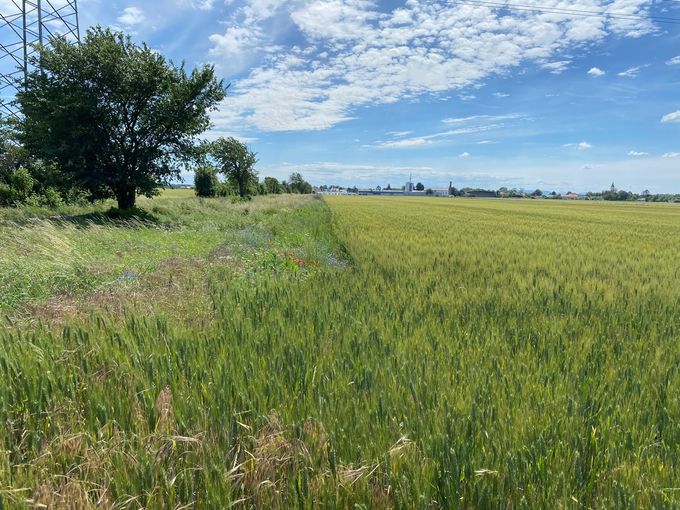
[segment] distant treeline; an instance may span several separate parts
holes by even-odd
[[[496,190],[466,187],[458,189],[452,186],[449,190],[449,195],[459,197],[480,197],[513,198],[548,199],[563,200],[561,199],[579,200],[631,201],[664,202],[680,202],[680,194],[653,194],[646,190],[639,194],[622,190],[607,190],[599,192],[588,192],[584,194],[577,194],[570,191],[562,194],[555,191],[547,192],[540,189],[529,191],[502,187]],[[325,193],[329,192],[346,193],[359,193],[360,189],[356,186],[346,187],[335,185],[323,185],[315,188],[315,191]],[[424,195],[434,195],[433,189],[425,187],[422,183],[418,183],[413,187],[417,191],[424,191]],[[389,184],[385,187],[378,186],[369,190],[382,191],[395,191]],[[404,186],[395,189],[405,190]]]

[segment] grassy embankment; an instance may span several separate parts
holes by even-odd
[[[0,236],[14,241],[8,267],[36,267],[40,278],[1,283],[16,296],[3,300],[12,322],[0,337],[0,422],[0,507],[79,502],[83,507],[222,508],[229,506],[299,508],[678,508],[680,469],[680,209],[669,205],[607,204],[329,197],[326,204],[315,199],[279,197],[246,204],[166,198],[143,204],[154,218],[134,223],[14,217],[23,230],[5,221]],[[43,229],[70,248],[29,251]],[[56,300],[73,304],[55,313],[40,312]],[[51,267],[36,260],[49,254],[58,260]],[[52,317],[50,325],[30,319]]]

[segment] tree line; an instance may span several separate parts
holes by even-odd
[[[258,174],[254,167],[257,162],[257,155],[249,150],[248,146],[232,137],[221,138],[204,146],[205,157],[204,162],[195,172],[195,188],[197,196],[204,197],[237,196],[244,198],[256,195],[291,193],[310,194],[313,190],[312,185],[303,179],[300,173],[294,172],[287,181],[279,182],[275,177],[265,177],[262,182],[258,182]],[[220,181],[219,176],[224,178]]]
[[[210,128],[210,114],[226,96],[229,87],[216,78],[214,67],[207,65],[188,71],[184,64],[177,65],[146,45],[133,43],[130,37],[107,28],[98,27],[88,30],[80,44],[73,44],[62,37],[51,38],[49,47],[38,46],[30,62],[32,69],[17,95],[21,119],[0,119],[0,206],[28,204],[54,207],[62,203],[113,198],[120,209],[134,208],[138,196],[155,197],[162,187],[181,180],[181,172],[196,170],[197,183],[207,176],[215,196],[232,194],[245,197],[264,192],[311,192],[311,186],[297,174],[286,184],[266,177],[263,183],[257,182],[256,157],[246,145],[232,138],[203,142],[197,138]],[[223,184],[216,177],[219,172],[225,176]]]

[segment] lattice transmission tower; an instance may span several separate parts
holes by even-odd
[[[75,42],[80,40],[80,31],[77,0],[0,0],[0,118],[16,116],[18,111],[15,96],[25,82],[25,78],[31,69],[31,58],[35,52],[35,45],[40,44],[49,45],[50,37],[63,36]]]

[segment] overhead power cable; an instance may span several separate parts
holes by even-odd
[[[631,21],[651,21],[659,23],[674,24],[680,24],[680,18],[652,15],[646,16],[642,16],[638,14],[628,14],[619,12],[601,11],[591,11],[580,9],[553,7],[546,7],[537,5],[517,4],[513,3],[489,0],[452,0],[452,3],[482,6],[487,7],[517,11],[524,11],[557,14],[561,14],[573,17],[597,17],[626,20]]]

